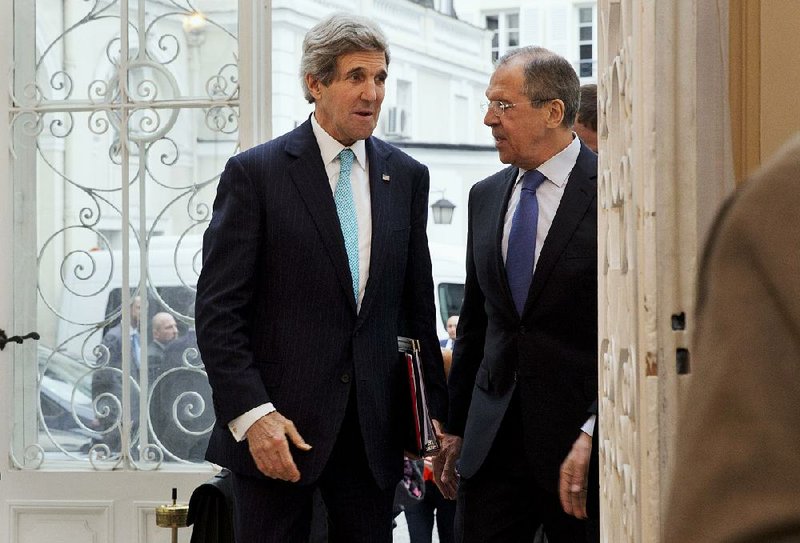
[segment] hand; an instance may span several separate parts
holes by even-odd
[[[587,517],[586,508],[588,477],[588,472],[592,447],[592,437],[581,431],[579,436],[573,445],[571,450],[561,466],[559,484],[559,495],[562,507],[567,514],[583,519]]]
[[[439,454],[432,459],[434,480],[435,483],[444,497],[451,500],[456,498],[458,483],[458,475],[455,468],[457,460],[459,459],[462,445],[462,438],[454,435],[443,433],[438,434],[441,444],[441,449]]]
[[[300,473],[295,464],[289,449],[288,437],[297,448],[304,451],[310,450],[311,446],[304,441],[291,420],[285,418],[276,410],[262,417],[251,426],[246,433],[250,452],[259,470],[268,477],[293,482],[297,482],[300,478]]]

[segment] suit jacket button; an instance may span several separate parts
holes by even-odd
[[[350,382],[350,375],[347,373],[345,373],[340,376],[340,381],[345,384]]]
[[[525,327],[526,326],[520,326],[519,329],[519,334],[521,335],[525,335],[527,331]]]

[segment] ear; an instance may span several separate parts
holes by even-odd
[[[321,97],[321,92],[320,88],[322,84],[320,80],[316,79],[312,74],[308,73],[305,76],[305,81],[313,97],[317,100]]]
[[[559,99],[551,100],[546,107],[548,112],[547,123],[548,128],[555,128],[561,125],[564,118],[565,110],[565,106],[563,101]]]

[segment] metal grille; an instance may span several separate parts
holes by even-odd
[[[193,300],[201,262],[200,237],[210,216],[210,206],[223,162],[238,149],[239,107],[237,0],[17,0],[15,4],[15,65],[10,92],[15,211],[15,307],[21,308],[15,321],[36,327],[42,335],[39,345],[20,350],[14,362],[16,388],[12,456],[17,468],[34,469],[66,462],[95,469],[157,469],[165,462],[200,462],[214,419],[207,379],[193,339]],[[161,357],[150,322],[155,313],[166,313],[174,319],[180,332]],[[127,308],[141,302],[140,319]],[[135,329],[141,339],[137,350],[131,331]]]

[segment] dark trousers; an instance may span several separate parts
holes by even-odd
[[[329,460],[319,480],[315,484],[301,486],[294,483],[233,474],[234,491],[236,500],[235,525],[237,543],[308,543],[311,528],[313,494],[316,487],[320,489],[328,517],[328,542],[333,543],[392,543],[392,512],[394,488],[383,490],[378,487],[368,466],[355,405],[355,395],[351,394],[346,415]]]
[[[531,543],[540,524],[549,543],[582,543],[593,540],[587,538],[588,524],[563,512],[556,489],[543,489],[537,484],[535,475],[525,455],[520,411],[515,394],[484,464],[472,478],[460,480],[458,491],[456,521],[456,541],[463,543]]]
[[[440,543],[454,543],[454,526],[456,506],[456,501],[445,499],[433,481],[425,481],[425,495],[423,501],[405,509],[405,514],[411,543],[431,543],[435,516],[438,534]]]

